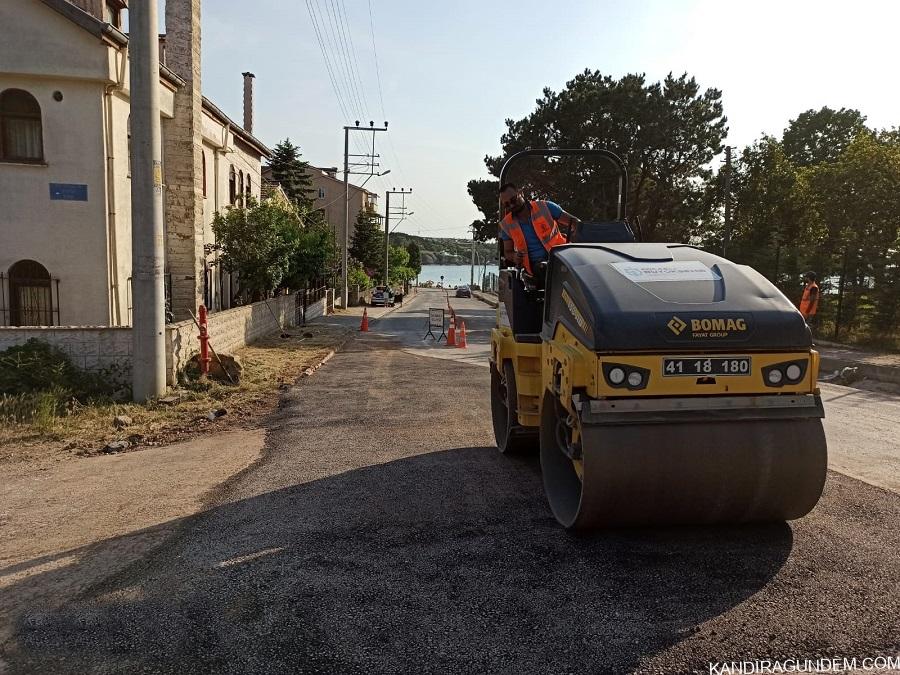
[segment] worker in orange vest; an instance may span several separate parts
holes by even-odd
[[[517,267],[524,267],[529,274],[534,276],[539,262],[548,260],[550,248],[567,243],[563,230],[571,236],[580,221],[553,202],[541,200],[526,200],[516,185],[512,183],[506,183],[500,187],[501,205],[506,212],[500,223],[501,229],[500,237],[503,242],[505,259]]]
[[[799,307],[800,311],[809,326],[813,324],[819,301],[819,288],[817,284],[817,275],[813,272],[809,272],[804,275],[805,286]]]

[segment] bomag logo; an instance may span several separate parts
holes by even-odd
[[[734,338],[748,331],[748,326],[747,319],[738,317],[717,317],[713,318],[693,318],[689,319],[690,339],[699,339]]]
[[[687,325],[683,320],[676,316],[673,316],[671,320],[667,324],[668,328],[677,336],[681,334],[687,326]]]
[[[569,294],[565,289],[562,293],[562,299],[578,325],[584,332],[589,332],[589,325]]]
[[[691,319],[691,329],[692,333],[713,331],[718,332],[726,331],[731,332],[742,332],[747,330],[746,321],[742,318],[732,319],[734,318],[716,318],[712,319]]]

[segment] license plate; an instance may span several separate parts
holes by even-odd
[[[711,357],[710,356],[663,358],[663,376],[751,376],[751,357],[745,356]]]

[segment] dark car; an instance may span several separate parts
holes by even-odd
[[[460,298],[471,298],[472,294],[471,290],[468,285],[464,285],[458,287],[456,291],[455,297]]]

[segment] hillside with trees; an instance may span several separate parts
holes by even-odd
[[[390,235],[391,244],[395,246],[407,247],[410,243],[415,243],[419,248],[421,264],[425,265],[434,264],[471,264],[472,239],[434,238],[422,237],[401,232],[395,232]],[[476,245],[476,257],[482,263],[486,260],[496,260],[496,243],[492,242],[488,243],[478,241]]]

